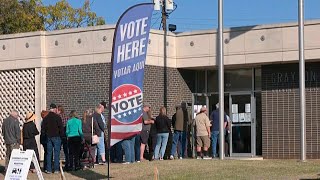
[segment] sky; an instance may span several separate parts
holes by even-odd
[[[290,22],[297,22],[298,16],[298,0],[224,0],[224,27],[234,27],[255,25],[268,24],[274,24]],[[217,10],[218,0],[173,0],[177,5],[177,9],[169,15],[168,24],[173,24],[177,25],[177,31],[181,32],[188,31],[192,31],[217,28],[218,21],[217,20]],[[122,13],[131,6],[140,3],[151,2],[151,0],[89,0],[92,4],[91,9],[99,16],[103,16],[107,24],[115,24]],[[305,0],[305,19],[307,20],[320,19],[320,0]],[[154,11],[152,21],[152,29],[159,29],[161,21],[161,11]],[[67,0],[74,7],[79,7],[83,4],[85,0]],[[59,0],[42,0],[46,4],[53,4]]]

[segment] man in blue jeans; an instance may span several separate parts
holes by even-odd
[[[188,124],[190,121],[188,113],[186,108],[186,104],[182,102],[181,106],[176,106],[176,112],[173,116],[172,118],[172,122],[174,130],[173,138],[173,142],[171,150],[170,159],[173,160],[176,152],[178,143],[180,144],[178,153],[179,159],[183,159],[181,158],[185,157],[186,144],[187,136],[186,132],[187,130]]]
[[[51,104],[50,107],[50,111],[47,116],[43,119],[41,130],[42,131],[40,132],[45,134],[47,138],[47,156],[45,157],[47,162],[46,170],[45,172],[49,174],[52,173],[52,161],[51,156],[52,158],[52,154],[54,151],[54,173],[60,173],[60,163],[59,165],[60,158],[61,140],[61,136],[63,132],[63,126],[61,117],[57,114],[57,107],[55,104]]]
[[[123,149],[125,154],[125,162],[122,164],[127,164],[134,163],[135,161],[135,152],[134,148],[135,146],[135,142],[136,136],[133,136],[133,137],[123,140],[121,143]]]
[[[212,156],[213,158],[217,157],[217,144],[219,136],[219,128],[220,124],[219,119],[219,103],[217,103],[216,106],[216,110],[213,111],[210,116],[210,120],[212,120],[211,140],[212,144]],[[225,113],[224,116],[224,130],[227,124],[227,118]]]

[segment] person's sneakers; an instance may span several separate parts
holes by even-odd
[[[50,174],[53,173],[47,170],[45,170],[45,171],[46,174]]]
[[[135,162],[140,163],[142,161],[137,161]]]
[[[159,159],[160,161],[164,159],[162,158]]]
[[[124,164],[130,164],[130,162],[123,162],[125,163],[121,163]]]
[[[172,155],[170,155],[170,160],[174,160],[174,156]]]
[[[198,159],[202,159],[199,155],[197,158]]]
[[[208,156],[204,156],[203,159],[205,160],[207,160],[212,159]]]
[[[181,160],[184,158],[180,157],[178,158]]]
[[[106,165],[106,162],[104,161],[100,162],[99,161],[99,165]]]
[[[60,171],[55,171],[54,174],[60,174]]]

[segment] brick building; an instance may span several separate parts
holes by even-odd
[[[226,29],[224,34],[225,58],[225,101],[226,109],[232,120],[231,156],[261,156],[265,158],[299,158],[300,151],[299,98],[298,45],[297,24],[280,24],[251,27],[245,27]],[[0,125],[12,109],[17,109],[20,113],[21,124],[26,111],[33,111],[40,117],[41,110],[46,109],[50,103],[63,104],[66,108],[67,112],[74,109],[80,112],[89,107],[93,107],[102,100],[108,101],[110,66],[114,26],[99,26],[93,27],[47,32],[35,32],[0,36]],[[169,117],[173,115],[175,105],[187,101],[190,112],[199,105],[207,105],[211,113],[218,99],[217,65],[216,67],[217,32],[213,30],[177,33],[168,33],[167,42],[167,64],[164,66],[163,49],[163,32],[152,29],[150,36],[145,71],[144,94],[145,101],[150,102],[153,107],[154,116],[158,113],[158,109],[164,105],[166,95]],[[307,23],[305,29],[306,61],[307,145],[307,158],[319,158],[320,137],[318,130],[320,123],[320,92],[319,88],[320,78],[320,36],[316,35],[320,28],[320,21],[312,21]],[[0,135],[0,160],[5,157],[3,139]],[[36,125],[40,126],[40,119]]]

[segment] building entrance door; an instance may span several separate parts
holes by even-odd
[[[256,130],[255,127],[255,100],[254,96],[250,94],[243,93],[241,94],[230,94],[229,99],[229,104],[230,112],[229,114],[231,122],[230,135],[229,133],[230,143],[230,156],[246,156],[251,157],[255,156],[256,147],[255,142],[256,142],[255,137]]]

